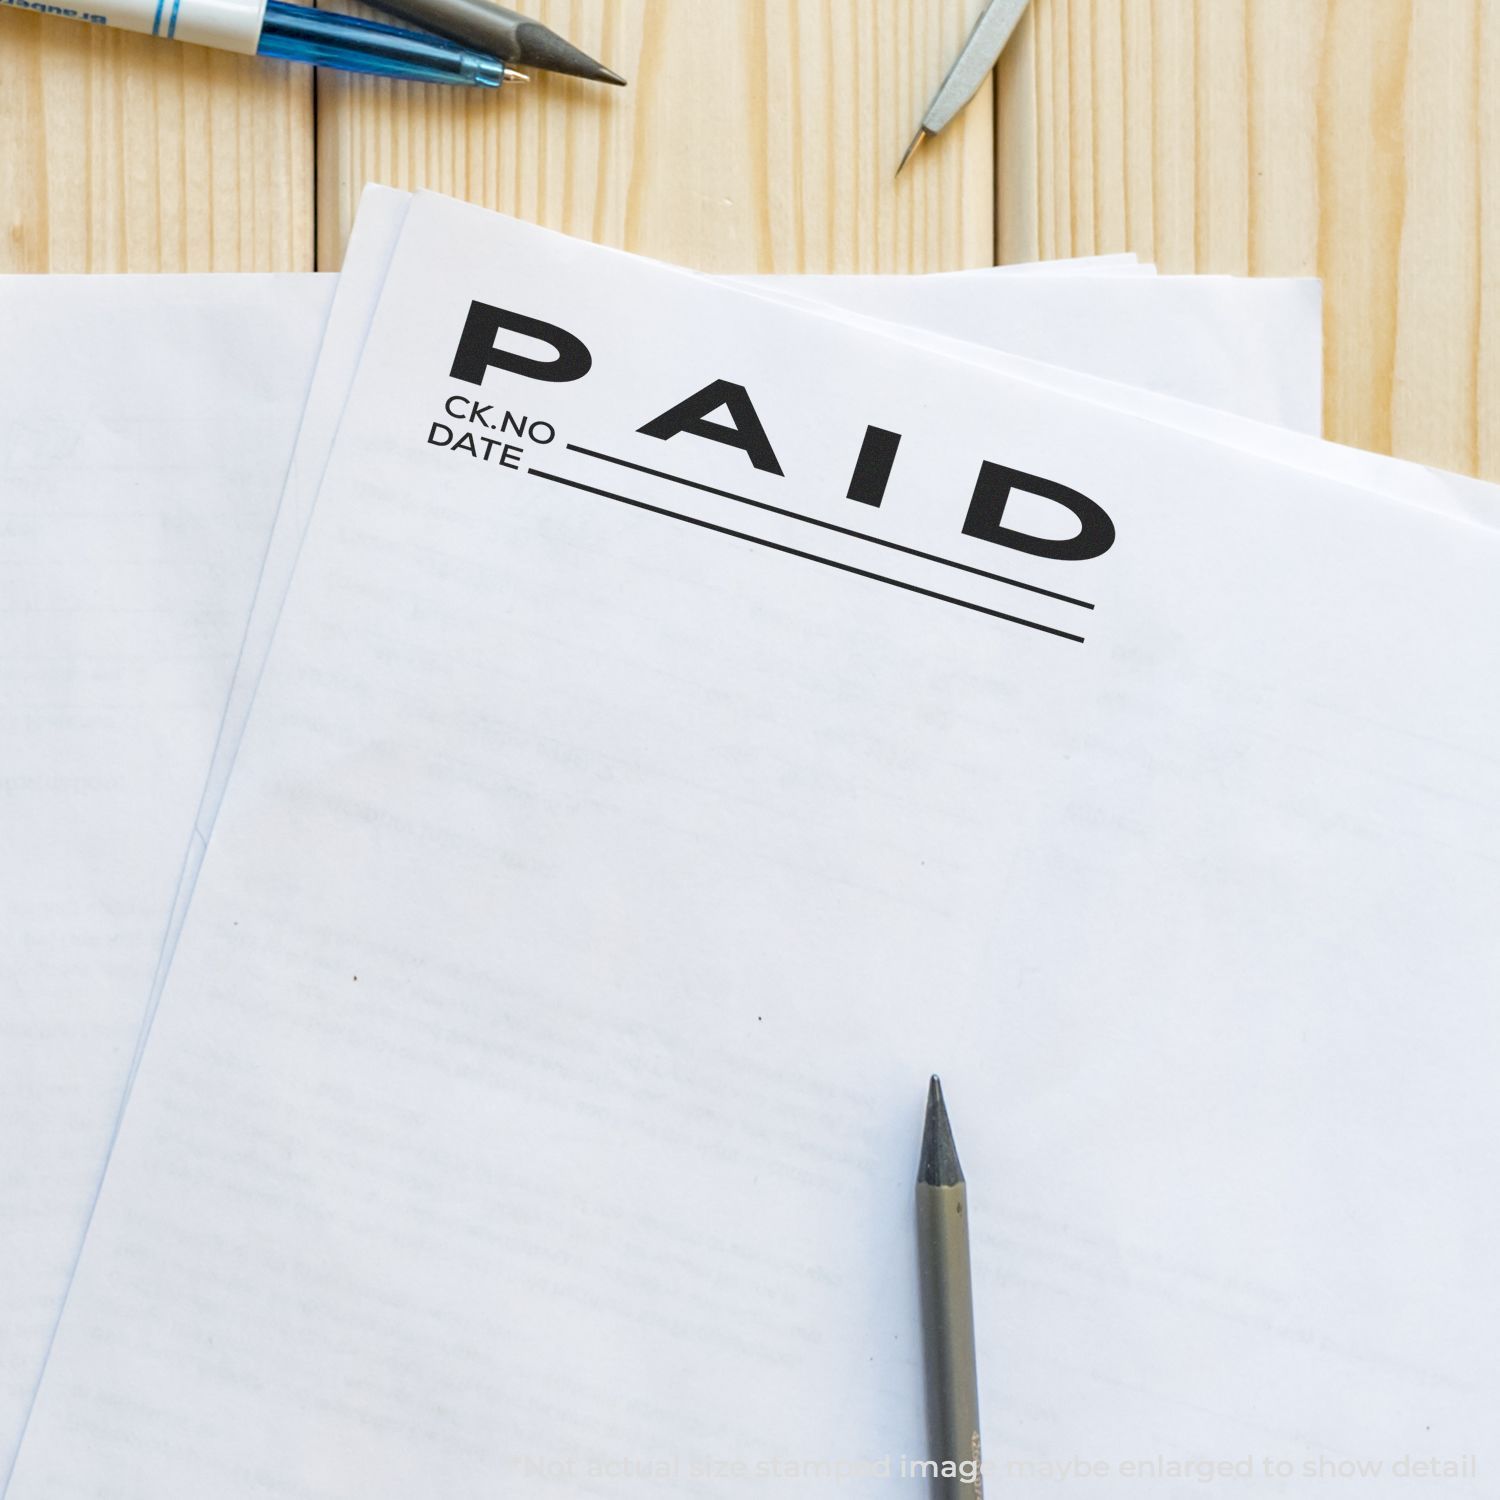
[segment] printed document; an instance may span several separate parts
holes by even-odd
[[[14,431],[0,455],[19,569],[6,671],[32,688],[12,697],[12,752],[53,770],[11,780],[11,877],[28,904],[46,903],[49,920],[13,922],[6,960],[17,994],[4,1016],[8,1108],[3,1171],[15,1230],[0,1257],[0,1279],[11,1289],[0,1324],[4,1371],[0,1410],[0,1473],[8,1465],[101,1171],[129,1059],[166,970],[279,605],[326,452],[390,248],[372,205],[406,196],[373,189],[346,261],[270,551],[266,535],[318,332],[334,277],[31,277],[0,282],[10,376],[5,407]],[[1150,269],[1123,255],[941,276],[950,305],[961,283],[979,320],[996,321],[996,281],[1149,275]],[[1289,332],[1279,366],[1244,384],[1252,399],[1284,400],[1303,423],[1316,421],[1316,308]],[[108,900],[109,961],[81,993],[68,954],[99,942],[98,901]],[[148,559],[99,551],[125,489],[132,534],[153,539]],[[112,651],[109,713],[78,692],[73,664]],[[1269,319],[1250,309],[1233,333],[1243,354],[1263,368]],[[907,277],[851,278],[863,304],[898,303]],[[1129,348],[1129,309],[1121,326],[1107,313],[1078,351]],[[184,473],[175,425],[202,437],[201,467]],[[1205,366],[1196,344],[1172,339],[1184,362],[1167,377],[1180,383]],[[258,567],[257,611],[237,657],[231,646]],[[122,627],[122,609],[100,610],[98,600],[109,593],[152,602]],[[202,730],[221,716],[218,747],[205,786]],[[88,496],[90,523],[58,500],[64,493]],[[177,870],[185,811],[201,802]],[[1268,284],[1262,308],[1288,306],[1286,292]],[[118,875],[121,891],[80,904],[79,892],[104,890]],[[59,453],[56,473],[41,472],[39,451]],[[185,377],[192,397],[161,398]],[[226,483],[213,477],[213,455],[225,455]],[[215,492],[235,516],[196,499]],[[169,674],[172,706],[161,708],[162,675]],[[80,437],[78,411],[89,412],[89,438]],[[73,938],[59,943],[59,911]],[[77,831],[84,818],[99,838]]]
[[[1444,1494],[1478,1497],[1496,1402],[1493,1140],[1499,960],[1491,916],[1500,804],[1493,599],[1500,543],[1489,531],[937,351],[424,195],[402,228],[9,1494],[14,1497],[616,1493],[628,1473],[667,1493],[782,1492],[787,1479],[858,1473],[864,1493],[923,1452],[910,1196],[926,1074],[942,1072],[970,1183],[987,1456],[1015,1494],[1052,1493],[1051,1465],[1088,1463],[1097,1494],[1139,1494],[1138,1463],[1253,1465],[1268,1493],[1316,1493],[1321,1462],[1369,1464],[1361,1493],[1409,1493],[1412,1461],[1453,1463]]]

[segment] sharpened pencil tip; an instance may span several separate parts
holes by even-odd
[[[517,28],[516,35],[519,50],[518,61],[536,68],[586,79],[623,86],[626,80],[542,24],[526,20]]]
[[[943,1187],[959,1185],[964,1179],[953,1137],[939,1076],[934,1074],[930,1080],[917,1180],[920,1184]]]
[[[924,126],[919,126],[912,140],[901,159],[896,170],[896,175],[898,177],[923,141],[929,133]]]

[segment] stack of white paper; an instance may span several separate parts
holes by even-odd
[[[0,644],[0,911],[0,1190],[5,1226],[0,1252],[0,1441],[8,1454],[19,1434],[107,1148],[206,770],[294,440],[335,278],[308,276],[0,279],[0,507],[3,640]]]
[[[1495,1027],[1496,726],[1488,487],[1319,442],[1316,286],[1125,271],[718,284],[431,197],[371,192],[334,299],[314,280],[0,285],[12,364],[7,374],[7,757],[6,1103],[5,1423],[15,1497],[614,1493],[629,1479],[673,1494],[900,1483],[923,1449],[909,1194],[923,1079],[945,1073],[971,1182],[987,1459],[995,1483],[1025,1496],[1086,1479],[1099,1494],[1295,1493],[1357,1474],[1361,1491],[1480,1495],[1500,1376],[1491,1348]]]

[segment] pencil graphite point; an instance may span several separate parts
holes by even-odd
[[[515,29],[519,51],[518,60],[537,68],[619,86],[627,84],[625,78],[589,56],[544,25],[526,20]]]
[[[933,1500],[984,1500],[980,1468],[980,1426],[966,1186],[956,1151],[939,1077],[931,1076],[915,1194],[919,1283],[928,1414],[928,1456],[949,1471],[934,1475]]]
[[[954,1186],[965,1182],[955,1145],[939,1077],[935,1073],[930,1079],[917,1182],[931,1186]]]

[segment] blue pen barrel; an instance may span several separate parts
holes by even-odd
[[[506,75],[500,60],[464,49],[438,37],[276,0],[267,0],[257,55],[296,62],[413,81],[498,87]]]

